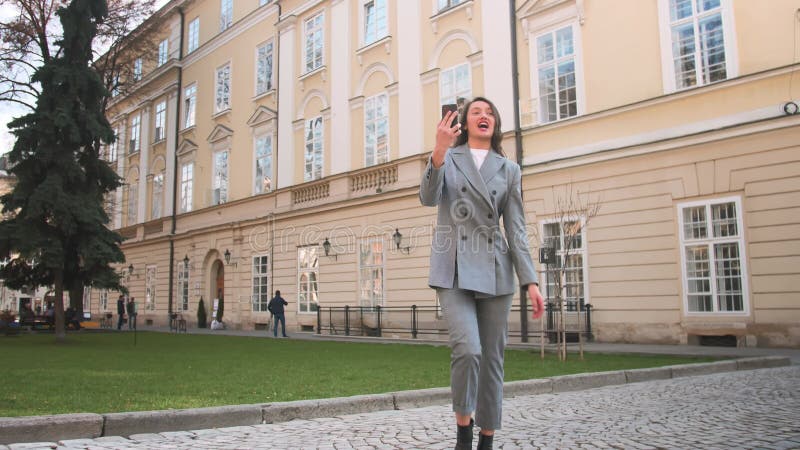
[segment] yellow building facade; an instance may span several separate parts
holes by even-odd
[[[208,310],[223,297],[227,326],[249,330],[269,322],[266,304],[276,289],[288,300],[287,323],[293,330],[315,331],[319,306],[435,306],[437,298],[426,282],[434,211],[418,204],[419,178],[433,144],[441,105],[480,95],[495,101],[501,114],[505,153],[523,166],[523,193],[532,247],[553,246],[567,269],[563,294],[569,302],[593,305],[592,330],[596,341],[694,343],[701,336],[735,336],[739,345],[800,346],[800,194],[797,105],[800,96],[798,0],[772,0],[769,7],[746,0],[326,0],[172,0],[139,30],[156,38],[158,54],[130,56],[140,67],[133,88],[114,98],[109,116],[119,140],[106,153],[127,184],[114,197],[114,225],[124,237],[126,283],[139,305],[139,324],[166,325],[170,311],[182,313],[192,325],[201,296]],[[88,302],[93,313],[114,309],[108,293],[93,292]],[[576,222],[585,223],[578,240],[565,253],[563,232]],[[597,213],[566,206],[599,204]],[[392,241],[396,231],[402,235],[400,248]],[[553,297],[552,282],[542,286]]]

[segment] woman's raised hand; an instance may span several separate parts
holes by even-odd
[[[458,115],[458,111],[449,111],[441,120],[437,126],[436,141],[432,157],[433,165],[438,168],[444,163],[444,159],[447,151],[453,144],[455,140],[461,133],[461,124],[459,123],[451,127],[450,125]]]

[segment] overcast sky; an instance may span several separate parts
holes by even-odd
[[[23,115],[29,111],[25,108],[10,102],[0,102],[0,154],[4,154],[11,150],[14,142],[14,138],[8,131],[6,126],[8,122],[17,116]],[[10,16],[12,11],[6,8],[0,9],[0,19],[4,20]],[[156,5],[157,9],[165,4],[170,0],[157,0]]]

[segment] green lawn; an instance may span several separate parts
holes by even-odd
[[[4,388],[0,394],[0,417],[86,412],[100,413],[270,402],[332,397],[449,386],[449,348],[442,346],[330,342],[286,339],[282,340],[248,337],[174,334],[139,332],[136,347],[132,333],[69,333],[66,344],[56,345],[52,334],[0,337],[0,347],[5,355]],[[703,361],[708,359],[653,356],[588,354],[583,362],[575,355],[564,364],[549,354],[543,362],[536,351],[508,350],[506,357],[506,381],[539,378],[563,374],[637,368]]]

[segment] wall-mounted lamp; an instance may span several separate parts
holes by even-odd
[[[336,254],[332,254],[331,251],[331,243],[330,243],[328,238],[325,238],[324,242],[322,244],[325,256],[332,258],[335,260],[338,260],[338,255]]]
[[[128,266],[128,276],[132,275],[134,271],[134,267],[132,263]]]
[[[227,250],[224,253],[224,258],[227,265],[233,265],[234,267],[238,267],[238,258],[233,258],[233,262],[231,261],[232,259],[231,253],[229,249],[225,249]]]
[[[184,270],[188,270],[190,261],[187,254],[183,259]]]
[[[396,228],[395,232],[392,236],[394,242],[396,246],[396,249],[402,252],[402,253],[409,254],[411,246],[401,247],[402,239],[402,234],[398,231],[400,230]]]

